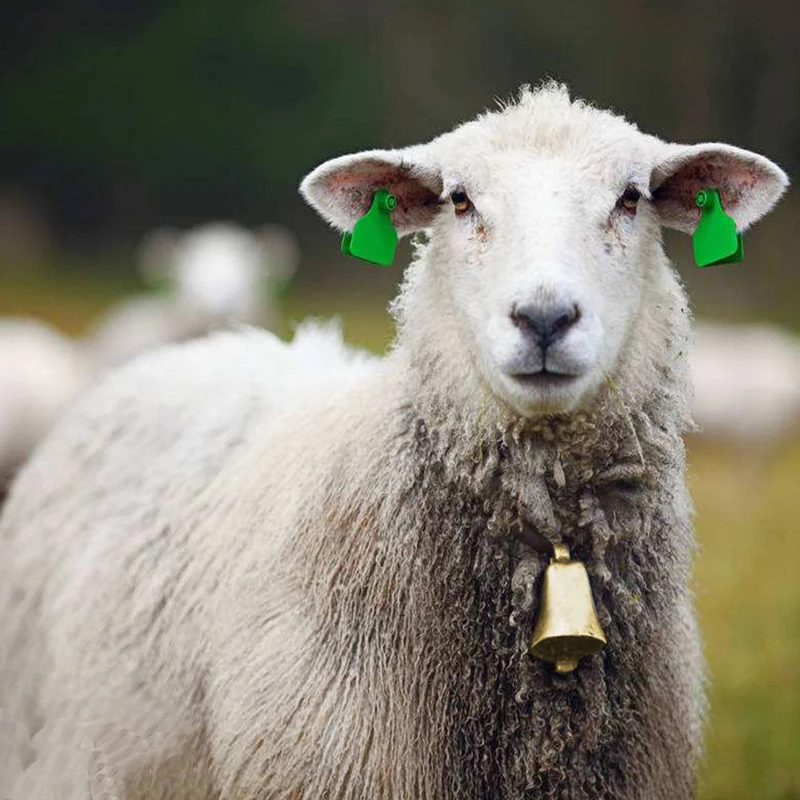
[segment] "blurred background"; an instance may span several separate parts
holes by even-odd
[[[674,141],[726,141],[767,154],[794,176],[800,167],[800,4],[793,0],[718,0],[635,3],[618,0],[547,3],[471,0],[383,4],[354,0],[227,2],[221,0],[5,0],[0,17],[0,471],[4,423],[19,440],[21,416],[37,405],[25,392],[50,393],[50,405],[27,423],[29,439],[88,376],[160,340],[186,338],[234,317],[266,325],[285,336],[304,315],[338,315],[351,342],[381,351],[393,333],[386,309],[410,254],[406,244],[392,269],[372,267],[339,255],[337,239],[303,203],[295,190],[303,174],[328,157],[369,147],[401,146],[432,137],[530,83],[552,76],[568,83],[574,94],[624,114],[644,130]],[[703,270],[692,266],[689,237],[668,235],[666,245],[689,289],[697,317],[717,324],[704,339],[702,375],[718,375],[704,391],[706,433],[690,441],[690,466],[701,548],[697,570],[697,596],[711,671],[711,710],[701,798],[800,798],[800,434],[800,268],[800,202],[791,190],[776,211],[746,236],[745,263]],[[231,263],[232,280],[207,278],[221,263]],[[8,465],[23,458],[27,441],[17,441]]]

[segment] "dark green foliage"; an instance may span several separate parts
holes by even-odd
[[[64,235],[131,241],[154,223],[188,224],[219,216],[254,223],[272,219],[307,226],[295,189],[301,176],[324,158],[364,147],[402,145],[437,134],[491,102],[550,75],[568,82],[576,93],[623,113],[668,139],[727,140],[765,152],[791,171],[800,161],[800,53],[794,38],[800,27],[800,4],[787,0],[762,5],[743,0],[633,4],[617,0],[601,4],[580,0],[560,4],[474,0],[385,4],[355,0],[267,0],[226,3],[219,0],[5,0],[0,31],[0,183],[22,184],[41,201]]]

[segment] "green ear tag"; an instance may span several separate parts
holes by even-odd
[[[743,235],[737,232],[735,221],[724,211],[717,188],[697,192],[696,203],[701,210],[701,216],[693,236],[693,248],[695,260],[698,267],[741,262],[743,258]]]
[[[351,233],[344,232],[341,245],[342,253],[380,265],[387,266],[391,264],[397,247],[398,236],[391,219],[391,212],[397,207],[397,198],[385,189],[380,189],[375,192],[371,207],[367,213],[357,221]]]

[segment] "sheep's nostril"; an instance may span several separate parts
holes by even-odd
[[[510,317],[514,325],[524,331],[534,331],[532,320],[515,305],[511,312]]]
[[[521,330],[536,337],[540,344],[545,347],[564,336],[570,328],[576,324],[580,318],[580,311],[576,303],[543,306],[534,304],[515,304],[510,315],[513,324]]]
[[[571,309],[559,316],[552,325],[549,333],[556,335],[567,330],[570,327],[578,321],[580,315],[577,305],[573,305]]]

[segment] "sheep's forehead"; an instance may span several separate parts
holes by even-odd
[[[635,125],[610,112],[597,109],[581,102],[571,102],[565,91],[549,89],[523,93],[518,102],[493,112],[488,112],[433,141],[439,162],[446,173],[466,172],[481,183],[490,181],[496,166],[518,159],[522,165],[533,157],[560,159],[577,167],[580,172],[614,188],[629,180],[646,182],[654,157],[657,140],[638,131]]]

